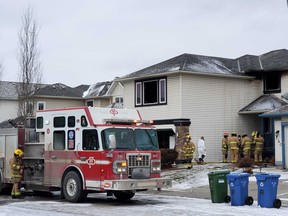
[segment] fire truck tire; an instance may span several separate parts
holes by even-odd
[[[83,201],[87,196],[87,192],[82,189],[82,183],[81,179],[77,173],[73,171],[71,171],[67,173],[64,179],[63,186],[63,193],[66,200],[74,203]]]
[[[117,199],[123,201],[129,200],[134,197],[135,193],[135,191],[114,191],[113,193],[116,198]]]

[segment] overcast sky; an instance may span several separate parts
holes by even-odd
[[[246,54],[260,55],[273,50],[282,49],[288,49],[288,9],[286,0],[120,0],[7,0],[0,0],[0,60],[4,62],[5,70],[2,80],[11,81],[18,81],[18,71],[17,50],[18,42],[17,33],[21,26],[21,14],[29,5],[33,6],[37,21],[41,28],[39,35],[39,48],[41,52],[40,58],[43,68],[44,83],[63,83],[72,87],[82,84],[91,84],[102,81],[110,81],[118,76],[122,76],[185,53],[231,58],[236,58]]]

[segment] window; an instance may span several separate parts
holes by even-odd
[[[37,117],[36,121],[37,129],[42,129],[43,127],[43,117]]]
[[[53,126],[56,127],[54,128],[65,127],[65,117],[54,117]]]
[[[75,148],[75,131],[73,130],[68,130],[68,150],[74,150]]]
[[[167,79],[165,78],[161,78],[159,79],[153,79],[149,80],[137,81],[135,84],[135,106],[141,106],[158,105],[167,104]]]
[[[99,144],[98,139],[97,130],[93,129],[91,130],[83,130],[82,135],[82,142],[83,150],[99,150]]]
[[[123,103],[123,97],[115,97],[115,103]]]
[[[277,73],[269,73],[264,75],[264,93],[281,93],[281,74]]]
[[[44,102],[37,102],[37,110],[44,110],[46,106],[46,103]]]
[[[83,115],[81,117],[81,126],[83,127],[87,127],[88,124],[87,123],[86,117]]]
[[[69,116],[68,119],[68,127],[75,127],[75,116]]]
[[[88,106],[93,107],[94,105],[94,101],[92,100],[88,101],[86,101],[86,106]]]
[[[56,150],[64,150],[65,148],[65,131],[54,131],[53,136],[53,149]]]

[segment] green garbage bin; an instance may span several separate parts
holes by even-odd
[[[224,171],[215,171],[208,173],[209,180],[209,184],[211,197],[211,201],[214,203],[222,203],[224,202],[229,203],[230,201],[230,196],[227,195],[228,186],[227,185],[227,177],[226,177],[230,172],[231,171],[227,171],[223,170]]]

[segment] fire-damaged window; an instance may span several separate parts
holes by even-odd
[[[268,74],[264,74],[264,93],[281,93],[281,74],[279,73],[266,73]]]
[[[99,143],[98,139],[97,130],[93,129],[89,130],[83,130],[82,133],[82,146],[83,150],[99,150]]]
[[[53,136],[53,149],[56,150],[64,150],[65,148],[65,131],[54,131]]]
[[[140,81],[136,81],[135,84],[135,106],[145,106],[158,105],[167,104],[167,79],[165,78],[156,78],[158,79],[153,79]]]

